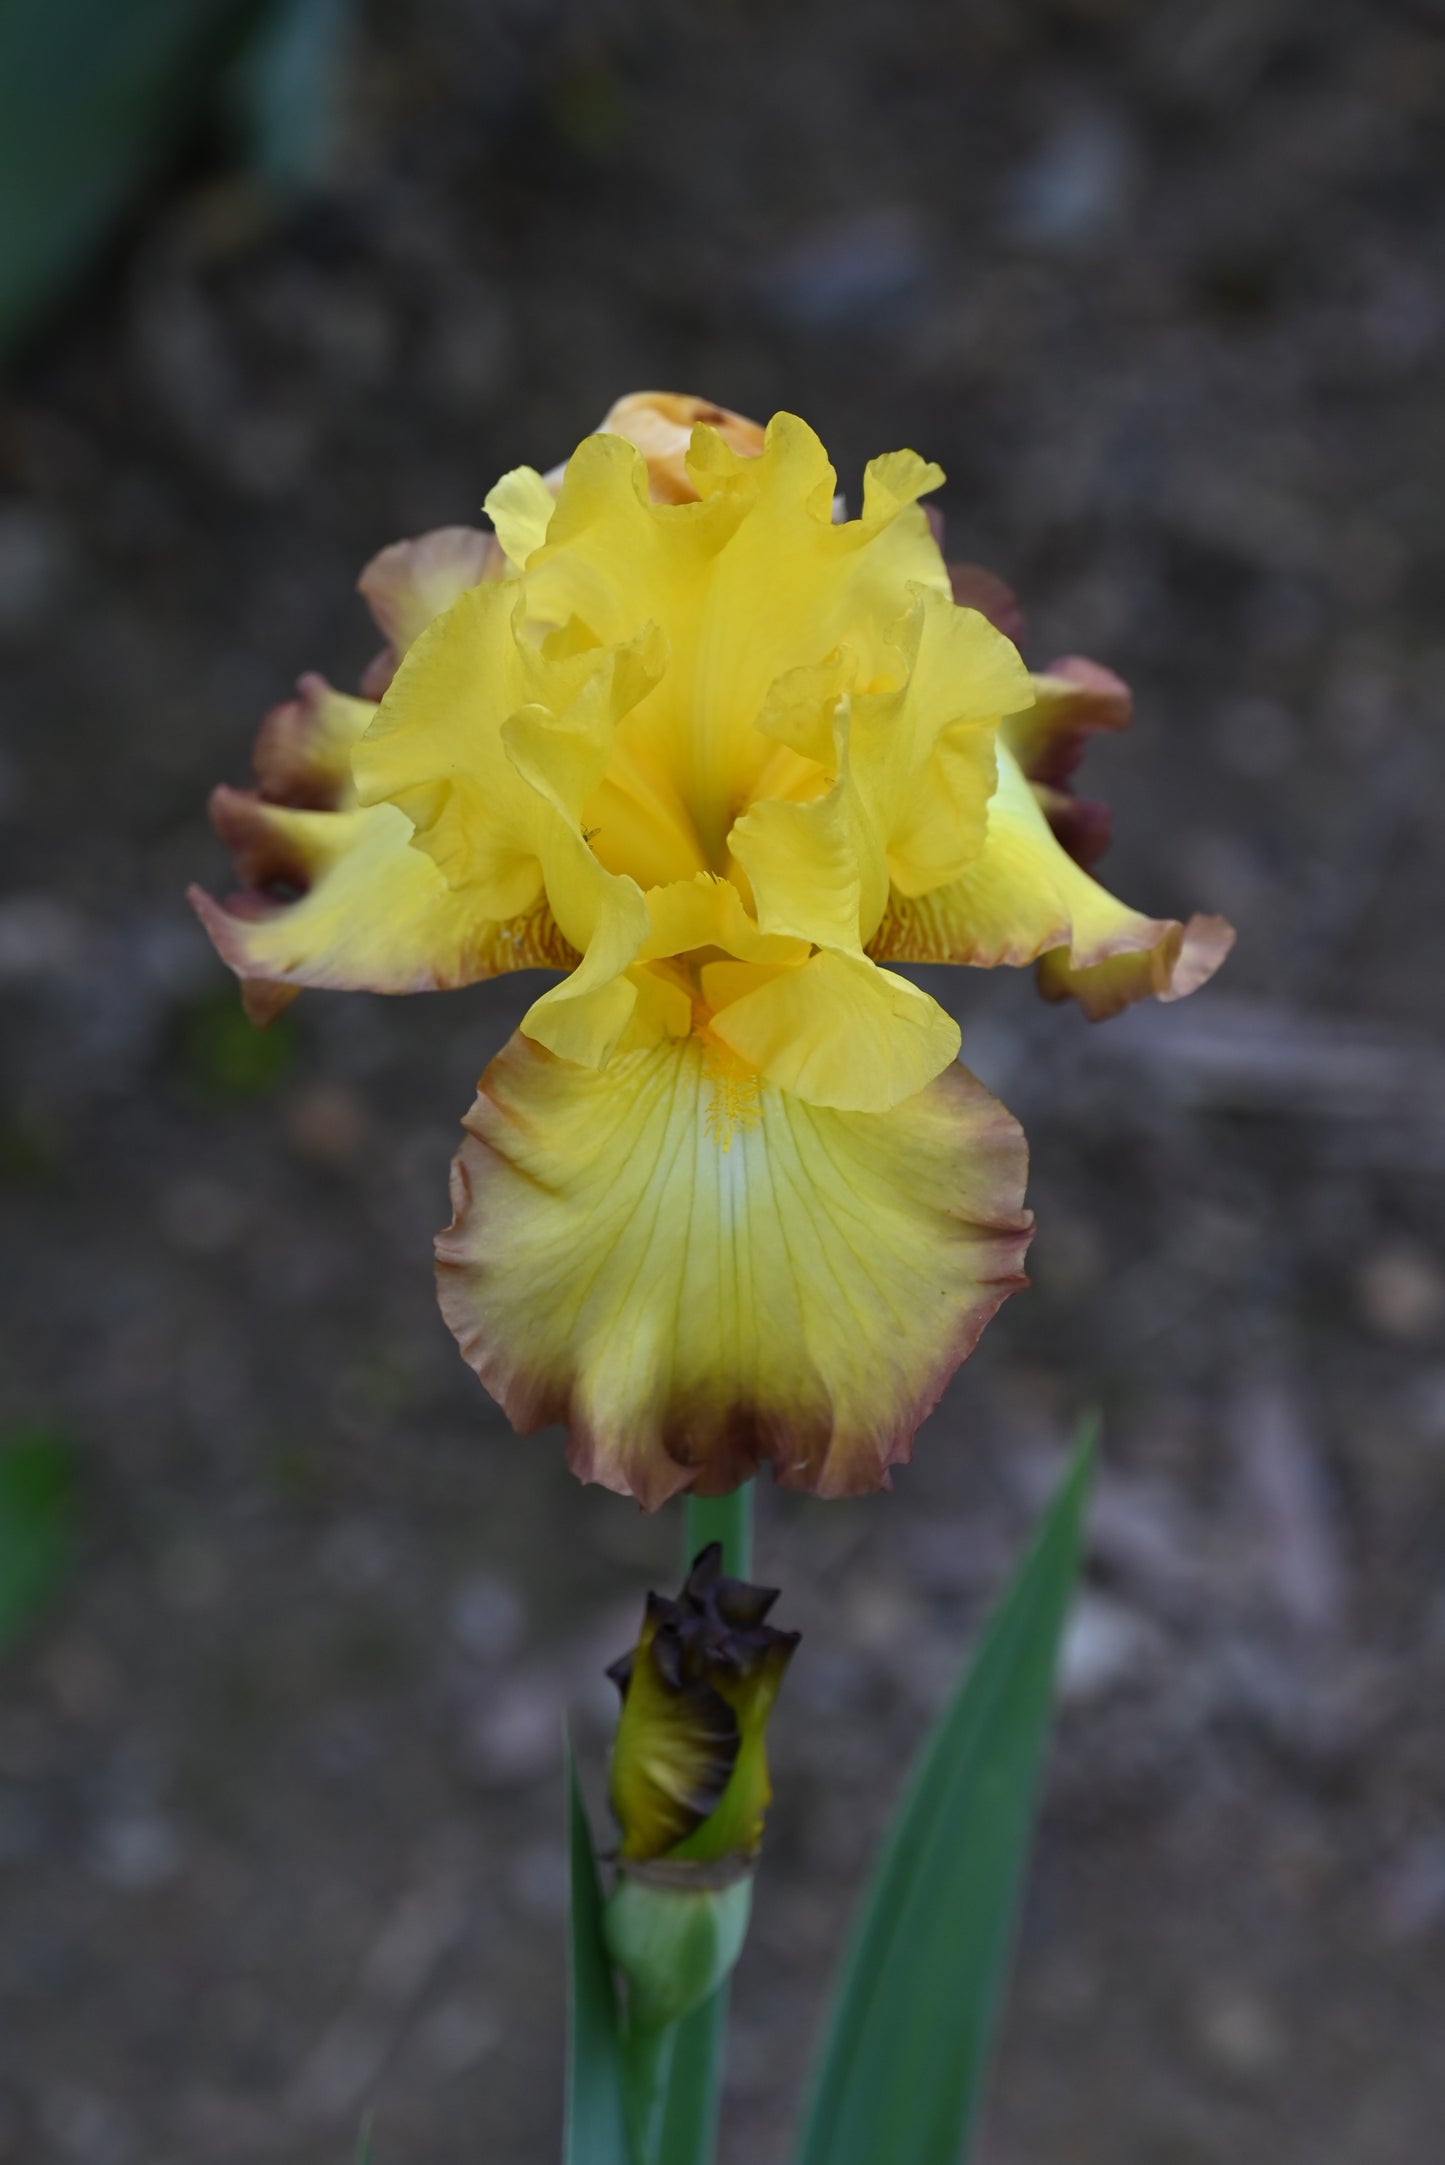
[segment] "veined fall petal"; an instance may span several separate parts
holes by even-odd
[[[570,1462],[578,1473],[655,1507],[683,1488],[721,1494],[767,1462],[783,1484],[833,1496],[879,1487],[990,1316],[1018,1286],[1033,1219],[1022,1207],[1027,1149],[1014,1119],[957,1064],[885,1114],[842,1112],[812,1106],[698,1036],[619,1056],[598,1072],[557,1059],[519,1033],[486,1072],[453,1173],[454,1221],[437,1243],[441,1305],[467,1359],[522,1433],[559,1421],[571,1430]]]

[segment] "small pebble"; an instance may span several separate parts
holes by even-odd
[[[1086,1591],[1076,1602],[1066,1630],[1060,1658],[1059,1689],[1065,1703],[1085,1704],[1100,1699],[1148,1667],[1157,1649],[1158,1635],[1146,1619],[1121,1602],[1101,1594]]]
[[[1285,2057],[1286,2040],[1278,2018],[1266,2001],[1249,1991],[1227,1989],[1205,1997],[1195,2012],[1195,2036],[1205,2055],[1221,2073],[1242,2081],[1255,2082],[1271,2074]]]
[[[327,1168],[342,1169],[357,1161],[372,1134],[372,1121],[362,1097],[342,1083],[319,1081],[295,1092],[287,1101],[282,1116],[285,1137],[298,1156]]]

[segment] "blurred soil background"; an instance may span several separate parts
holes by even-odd
[[[245,781],[254,726],[304,667],[351,686],[376,645],[352,581],[382,542],[476,513],[501,469],[559,459],[623,389],[656,384],[814,421],[855,499],[864,457],[906,443],[944,463],[951,550],[995,566],[1027,597],[1030,659],[1092,653],[1135,684],[1136,728],[1093,749],[1084,782],[1116,808],[1108,884],[1155,912],[1226,911],[1241,941],[1217,988],[1092,1030],[1010,973],[941,976],[971,1064],[1025,1121],[1034,1151],[1035,1285],[996,1320],[885,1500],[829,1507],[762,1495],[759,1567],[805,1635],[776,1731],[777,1808],[736,2005],[724,2165],[782,2161],[827,1971],[897,1780],[1091,1401],[1106,1413],[1105,1465],[983,2165],[1438,2165],[1445,2114],[1445,1066],[1439,860],[1445,803],[1445,13],[1428,0],[797,0],[799,4],[417,0],[358,26],[327,183],[279,218],[202,143],[186,146],[85,279],[25,340],[0,391],[0,1013],[0,1437],[46,1439],[73,1464],[74,1562],[45,1615],[0,1660],[0,2159],[7,2165],[342,2165],[371,2106],[376,2165],[536,2165],[558,2144],[564,1881],[557,1737],[570,1708],[596,1795],[612,1704],[600,1670],[628,1642],[641,1589],[673,1575],[678,1528],[570,1481],[557,1438],[515,1441],[460,1360],[434,1309],[428,1260],[460,1114],[533,989],[523,981],[408,1002],[312,995],[258,1038],[180,897],[188,878],[228,884],[203,808],[213,780]]]

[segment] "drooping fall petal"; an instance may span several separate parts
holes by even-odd
[[[1091,1020],[1103,1019],[1142,997],[1179,998],[1208,980],[1233,945],[1233,932],[1221,919],[1197,917],[1187,924],[1150,918],[1117,901],[1064,850],[1011,752],[1000,742],[998,787],[989,805],[985,841],[972,865],[957,880],[918,897],[892,893],[886,915],[868,950],[879,961],[948,962],[984,967],[1038,962],[1040,987],[1050,998],[1076,997]]]
[[[454,1223],[438,1240],[440,1302],[465,1356],[523,1433],[556,1421],[571,1427],[574,1470],[653,1507],[683,1488],[720,1494],[767,1461],[783,1483],[834,1496],[879,1486],[991,1314],[1018,1287],[1033,1220],[1022,1206],[1027,1152],[1017,1123],[956,1065],[885,1115],[817,1109],[692,1038],[617,1057],[599,1073],[557,1059],[518,1034],[486,1072],[454,1172]]]
[[[257,740],[258,791],[218,788],[211,797],[211,820],[232,854],[243,887],[223,903],[193,887],[189,897],[222,957],[243,981],[254,1020],[267,1020],[304,986],[400,993],[454,987],[516,968],[569,968],[577,957],[551,917],[537,877],[513,910],[478,911],[474,897],[452,886],[434,861],[416,846],[412,821],[395,804],[358,805],[352,770],[354,748],[378,712],[373,703],[340,695],[317,676],[303,677],[296,699],[272,711]]]

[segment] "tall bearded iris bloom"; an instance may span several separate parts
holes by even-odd
[[[1218,920],[1153,921],[1116,902],[1080,865],[1098,833],[1064,786],[1083,731],[1120,720],[1117,681],[1080,663],[1035,680],[984,610],[959,603],[919,500],[943,475],[910,451],[871,462],[857,519],[835,517],[835,473],[813,431],[790,414],[757,426],[691,400],[652,395],[624,402],[555,476],[510,472],[486,499],[494,536],[457,528],[382,552],[361,583],[390,643],[355,700],[310,677],[261,732],[257,792],[218,791],[212,809],[248,892],[196,906],[261,1018],[305,985],[398,992],[460,985],[520,967],[560,972],[483,1077],[453,1174],[454,1222],[437,1242],[442,1309],[468,1360],[520,1430],[566,1423],[576,1471],[655,1506],[680,1489],[721,1493],[768,1460],[784,1483],[835,1496],[877,1487],[1020,1274],[1033,1220],[1023,1207],[1026,1146],[1014,1119],[957,1063],[959,1028],[894,962],[1039,963],[1042,989],[1103,1016],[1141,995],[1179,996],[1210,975],[1229,943]]]

